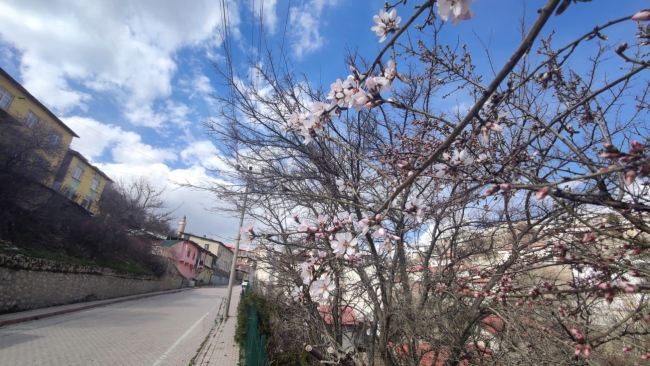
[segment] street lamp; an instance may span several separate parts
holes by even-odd
[[[238,255],[240,239],[241,239],[241,231],[243,224],[247,202],[249,187],[250,180],[247,175],[242,209],[241,211],[238,232],[236,239],[235,246],[234,257],[231,266],[228,287],[226,302],[224,312],[224,319],[227,319],[229,316],[229,308],[231,300],[232,292],[232,288],[234,283],[236,272],[236,264]],[[247,170],[252,171],[252,166],[249,166]]]

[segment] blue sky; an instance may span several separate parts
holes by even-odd
[[[116,179],[142,175],[151,177],[160,187],[167,186],[166,199],[178,216],[188,215],[188,231],[228,240],[236,235],[236,220],[204,211],[210,204],[210,197],[203,193],[174,188],[170,181],[218,179],[207,174],[202,164],[217,164],[217,146],[205,136],[204,122],[216,113],[210,94],[221,93],[211,62],[223,62],[219,32],[223,21],[220,1],[210,0],[194,2],[105,0],[86,1],[32,0],[5,0],[0,5],[0,65],[56,113],[80,136],[71,145]],[[268,43],[277,50],[283,45],[295,70],[306,74],[312,83],[328,85],[349,72],[343,61],[346,46],[358,49],[360,55],[373,59],[381,45],[372,30],[372,17],[383,5],[383,1],[309,0],[244,0],[227,2],[231,39],[239,74],[247,74],[247,58],[255,58],[259,35],[259,13],[263,4],[264,30]],[[529,25],[545,1],[481,0],[471,5],[477,15],[473,20],[444,27],[443,42],[465,44],[479,56],[482,47],[476,36],[490,46],[496,67],[501,67],[521,37],[518,29],[523,15]],[[544,34],[557,29],[556,44],[565,44],[599,24],[634,13],[648,6],[643,0],[610,1],[595,0],[591,3],[574,4],[561,16],[552,18]],[[631,21],[606,32],[611,42],[634,41],[635,23]],[[400,7],[397,14],[406,19],[417,2],[409,1],[407,7]],[[484,62],[478,71],[490,75],[489,66]]]

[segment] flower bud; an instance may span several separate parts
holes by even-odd
[[[503,183],[499,185],[500,189],[504,191],[509,191],[512,187],[510,183]]]
[[[499,125],[495,123],[490,122],[486,124],[487,127],[493,131],[498,132],[503,132],[504,129]]]
[[[536,193],[536,200],[539,201],[543,199],[549,194],[550,190],[548,187],[545,187],[541,189]]]
[[[484,194],[485,197],[493,195],[499,191],[500,187],[499,185],[494,185],[489,188],[488,188]]]
[[[628,48],[628,44],[625,42],[620,45],[619,46],[615,51],[617,54],[621,54]]]
[[[647,9],[640,11],[632,16],[630,19],[634,21],[646,21],[650,20],[650,9]]]
[[[585,235],[585,237],[580,241],[583,243],[592,242],[596,239],[596,235],[592,234],[594,233],[589,233]]]
[[[489,143],[489,132],[487,127],[486,126],[482,126],[480,130],[480,135],[483,140],[485,143]]]
[[[635,140],[632,140],[631,145],[632,143],[632,152],[635,153],[642,153],[644,148],[644,145],[639,142]]]
[[[634,170],[628,170],[625,175],[624,180],[626,186],[630,186],[635,180],[636,176],[636,174]]]

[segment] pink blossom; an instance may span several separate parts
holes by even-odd
[[[631,20],[636,21],[646,21],[650,20],[650,9],[644,9],[635,14],[631,17]]]
[[[468,20],[472,18],[475,14],[470,8],[471,4],[471,0],[437,0],[436,3],[438,7],[438,11],[437,12],[441,19],[448,22],[449,16],[453,14],[452,24],[456,25],[462,20]]]
[[[512,187],[513,186],[509,183],[503,183],[499,185],[499,186],[502,191],[509,191]]]

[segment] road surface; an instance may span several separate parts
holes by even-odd
[[[60,365],[117,365],[176,366],[188,364],[221,314],[219,309],[228,289],[224,287],[207,287],[119,303],[98,308],[7,326],[0,328],[0,362],[1,366]]]

